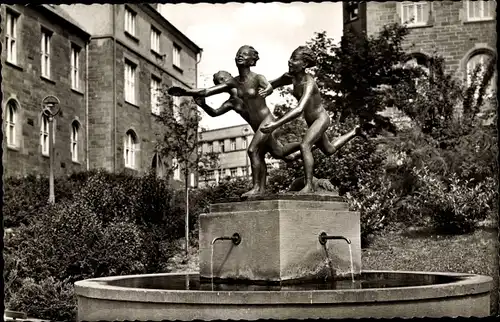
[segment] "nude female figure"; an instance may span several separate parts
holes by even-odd
[[[226,92],[232,96],[217,110],[212,109],[202,100],[198,99],[197,103],[211,116],[217,116],[223,114],[232,109],[239,113],[253,129],[255,134],[248,148],[252,171],[253,188],[242,197],[264,194],[267,174],[267,167],[265,161],[265,155],[268,151],[273,157],[281,159],[290,154],[299,150],[300,142],[290,143],[284,146],[280,144],[272,134],[260,132],[260,126],[276,119],[267,106],[265,97],[272,93],[273,88],[264,76],[251,72],[250,67],[255,66],[258,59],[258,53],[253,47],[245,45],[239,48],[235,60],[239,73],[238,77],[225,78],[223,73],[214,78],[214,82],[219,83],[215,86],[207,89],[185,89],[177,87],[169,88],[168,94],[176,96],[191,96],[197,98],[206,97]]]
[[[351,131],[338,138],[335,142],[331,143],[325,132],[330,125],[331,121],[329,116],[322,104],[320,92],[314,79],[310,74],[306,73],[306,69],[315,65],[314,53],[307,46],[299,46],[292,54],[288,62],[289,68],[289,72],[275,80],[270,81],[274,88],[287,85],[293,85],[293,95],[298,101],[298,106],[287,113],[280,119],[275,121],[270,121],[263,125],[260,130],[264,133],[271,133],[284,124],[291,121],[299,116],[303,113],[308,127],[307,131],[300,145],[304,165],[305,183],[304,188],[298,193],[309,193],[314,191],[313,182],[313,172],[314,160],[312,152],[314,145],[327,155],[331,155],[338,151],[343,145],[358,135],[367,138],[362,127],[358,126]]]

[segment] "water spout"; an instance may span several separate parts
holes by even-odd
[[[234,245],[239,245],[241,241],[241,237],[238,233],[234,233],[231,237],[221,236],[222,237],[217,237],[212,240],[211,245],[213,245],[216,241],[223,240],[230,240],[232,241]]]
[[[213,279],[214,281],[213,272],[213,264],[214,246],[215,242],[220,241],[226,240],[230,240],[235,245],[239,245],[241,242],[241,236],[237,233],[235,233],[230,237],[223,236],[214,238],[211,243],[211,257],[210,261],[211,267],[211,281],[212,291],[213,291],[214,286]]]
[[[351,240],[348,238],[344,236],[330,236],[325,233],[327,232],[323,232],[318,235],[319,242],[325,249],[325,251],[328,257],[328,255],[326,247],[326,244],[327,240],[337,240],[341,239],[346,241],[349,247],[350,262],[351,270],[351,276],[353,284],[354,282],[354,272],[353,261],[351,244]],[[329,261],[329,256],[328,259]]]
[[[318,238],[321,245],[325,245],[327,241],[328,240],[341,239],[345,240],[348,244],[352,244],[351,243],[350,239],[344,236],[330,236],[325,233],[325,232],[322,232],[319,236]]]

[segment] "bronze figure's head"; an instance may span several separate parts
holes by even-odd
[[[240,47],[236,54],[235,61],[237,66],[249,66],[247,67],[255,66],[257,61],[259,60],[259,54],[252,46],[246,45]]]
[[[293,74],[304,70],[307,68],[313,67],[316,65],[316,61],[315,56],[313,52],[309,47],[305,46],[300,46],[293,51],[288,63],[289,68],[289,72]]]
[[[233,77],[229,72],[225,71],[219,71],[213,75],[213,81],[215,85],[219,85],[220,84],[225,83],[232,79]]]

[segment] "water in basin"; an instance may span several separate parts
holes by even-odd
[[[173,290],[208,291],[302,291],[329,290],[356,289],[390,288],[433,285],[438,284],[452,283],[460,280],[460,277],[447,276],[427,274],[419,274],[407,275],[384,273],[362,273],[353,283],[350,278],[332,281],[326,280],[311,280],[303,281],[297,280],[278,283],[253,281],[247,283],[243,281],[216,281],[212,284],[210,280],[200,279],[199,274],[192,274],[165,276],[148,276],[124,278],[105,282],[107,285],[121,287],[148,289]]]

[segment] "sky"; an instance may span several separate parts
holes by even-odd
[[[259,53],[260,59],[252,70],[263,75],[269,80],[276,78],[288,70],[287,62],[293,50],[313,38],[315,32],[326,31],[328,36],[338,42],[342,34],[343,29],[342,14],[342,2],[305,3],[301,2],[283,4],[285,3],[269,3],[183,4],[162,4],[159,9],[163,16],[199,46],[203,49],[202,59],[198,67],[198,87],[208,87],[213,86],[212,75],[219,70],[229,71],[234,77],[238,74],[234,61],[234,57],[239,47],[243,45],[252,45]],[[201,126],[209,129],[213,129],[246,123],[237,113],[232,111],[213,119],[202,111]],[[207,103],[217,109],[229,96],[225,93],[208,98]],[[273,105],[281,101],[279,94],[275,92],[267,98],[268,105],[272,110]]]

